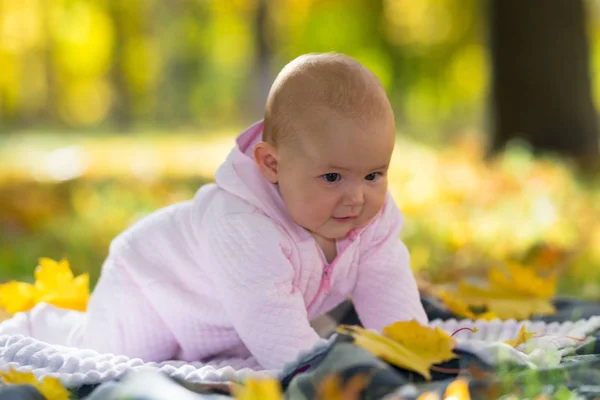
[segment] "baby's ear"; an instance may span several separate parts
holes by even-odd
[[[270,183],[274,184],[278,183],[278,154],[276,148],[268,143],[261,141],[255,145],[253,152],[253,158],[261,173]]]

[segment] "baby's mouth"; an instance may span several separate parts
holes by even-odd
[[[347,216],[345,217],[333,217],[334,220],[340,222],[350,221],[354,220],[359,216]]]

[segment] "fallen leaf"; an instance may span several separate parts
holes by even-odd
[[[493,312],[489,311],[479,314],[475,313],[466,302],[459,300],[456,296],[452,296],[446,292],[440,291],[437,295],[447,308],[454,314],[461,317],[473,320],[485,320],[490,321],[499,318],[497,314]]]
[[[0,377],[5,384],[10,385],[21,385],[26,384],[34,386],[46,399],[59,400],[69,400],[69,392],[65,389],[57,378],[49,377],[45,377],[40,380],[31,372],[19,372],[11,367],[8,371],[0,371]]]
[[[522,325],[516,337],[505,341],[503,342],[515,348],[524,343],[535,335],[536,332],[527,332],[526,329],[525,325]]]
[[[475,313],[470,310],[469,305],[459,300],[445,292],[441,291],[437,293],[440,299],[448,309],[450,311],[454,314],[458,316],[470,319],[476,319]]]
[[[444,396],[444,400],[471,400],[469,389],[469,382],[462,378],[457,378],[448,385],[445,391]]]
[[[556,274],[552,274],[545,278],[537,275],[535,270],[515,263],[507,263],[507,273],[497,268],[490,269],[488,276],[490,286],[497,289],[502,289],[521,294],[544,299],[550,299],[555,295],[557,283],[556,278]]]
[[[407,322],[397,322],[383,329],[383,335],[371,331],[357,326],[349,326],[343,325],[338,328],[339,333],[352,336],[356,345],[369,351],[376,356],[390,363],[402,368],[419,373],[428,380],[432,379],[429,370],[431,365],[452,359],[457,357],[452,351],[456,343],[454,339],[439,327],[433,328],[421,325],[415,319]]]
[[[417,400],[440,400],[440,396],[437,393],[433,392],[424,392],[417,397]]]
[[[547,315],[556,312],[551,300],[556,290],[556,275],[545,278],[537,276],[534,271],[516,264],[508,264],[508,274],[496,268],[490,270],[488,276],[488,286],[477,286],[463,282],[459,283],[457,296],[466,303],[472,306],[485,306],[489,312],[493,313],[500,319],[528,319],[532,314]]]
[[[371,379],[368,375],[362,374],[353,375],[344,385],[339,375],[330,375],[325,377],[319,385],[316,398],[319,400],[358,400],[362,398],[361,393],[368,385]]]
[[[23,282],[12,281],[0,285],[0,306],[12,315],[18,312],[30,310],[35,304],[35,289],[33,285]]]
[[[11,314],[29,310],[37,304],[42,302],[51,304],[57,307],[85,311],[89,297],[89,277],[87,273],[74,277],[68,261],[64,259],[58,262],[48,258],[41,258],[35,272],[35,284],[13,281],[0,285],[0,306]]]
[[[477,319],[489,321],[491,321],[501,318],[494,312],[490,311],[486,311],[486,312],[479,314],[476,315]]]
[[[249,378],[241,385],[236,385],[232,386],[232,391],[235,399],[240,400],[283,400],[283,396],[280,382],[273,378],[265,378],[259,379],[253,378]]]

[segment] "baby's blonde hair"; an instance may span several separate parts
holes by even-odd
[[[305,111],[316,105],[327,107],[345,116],[362,120],[371,120],[371,118],[383,116],[387,112],[391,112],[391,107],[382,84],[373,73],[353,58],[339,53],[312,53],[298,57],[285,66],[278,75],[272,86],[267,101],[265,111],[263,141],[276,146],[295,135],[294,122],[296,118],[306,117]]]

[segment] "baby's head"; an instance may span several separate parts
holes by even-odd
[[[263,140],[254,148],[254,157],[261,172],[271,183],[278,184],[281,195],[293,220],[314,234],[327,239],[339,239],[345,237],[352,229],[364,226],[381,210],[387,191],[387,172],[395,141],[395,126],[393,113],[384,89],[375,75],[354,59],[337,53],[303,55],[286,65],[275,80],[268,97],[265,114]]]

